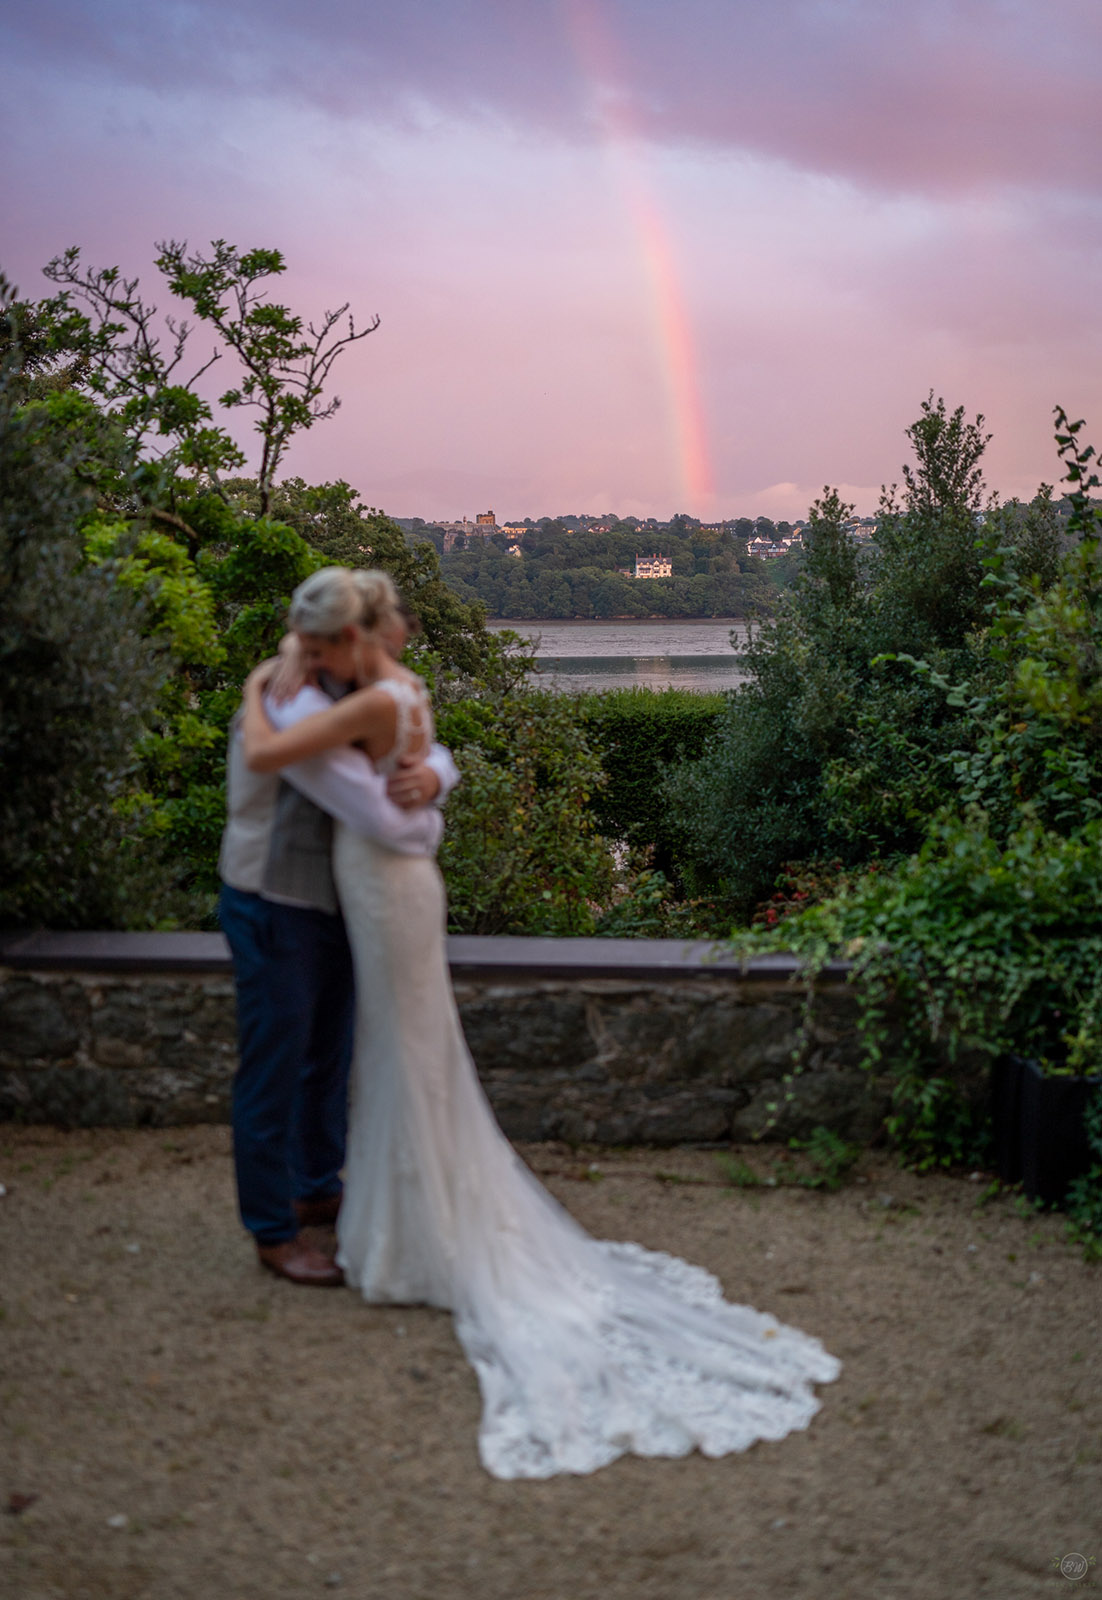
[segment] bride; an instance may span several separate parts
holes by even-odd
[[[499,1479],[591,1472],[629,1451],[644,1456],[721,1455],[807,1427],[819,1404],[811,1385],[835,1379],[840,1365],[816,1340],[760,1312],[724,1301],[718,1281],[703,1269],[633,1244],[593,1240],[539,1184],[496,1125],[463,1037],[445,960],[445,891],[433,855],[401,853],[337,823],[332,866],[356,966],[357,1026],[344,1199],[337,1225],[339,1265],[369,1303],[420,1303],[451,1310],[460,1343],[477,1373],[484,1405],[479,1440],[482,1464]],[[247,762],[256,771],[272,771],[339,744],[357,743],[381,772],[427,749],[433,738],[432,712],[423,683],[389,656],[382,641],[394,623],[398,596],[386,574],[331,568],[314,574],[294,592],[290,615],[308,666],[363,685],[330,708],[277,732],[264,711],[268,663],[247,683],[244,734]]]

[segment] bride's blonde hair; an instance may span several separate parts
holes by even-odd
[[[289,610],[290,625],[300,632],[334,638],[344,626],[357,625],[370,633],[387,626],[399,618],[399,595],[389,575],[381,570],[353,569],[335,566],[321,569],[306,579],[294,590]]]

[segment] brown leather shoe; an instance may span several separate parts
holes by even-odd
[[[300,1237],[271,1245],[257,1244],[258,1259],[263,1266],[277,1275],[300,1286],[338,1287],[344,1284],[344,1273],[334,1260],[306,1242]]]
[[[335,1225],[341,1204],[342,1194],[338,1194],[312,1200],[295,1200],[292,1205],[300,1227],[329,1227]]]

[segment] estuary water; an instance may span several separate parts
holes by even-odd
[[[732,637],[745,642],[747,624],[728,619],[573,621],[513,621],[497,619],[487,624],[491,630],[510,629],[536,642],[540,680],[570,692],[638,687],[652,689],[675,687],[698,691],[730,690],[745,679]]]

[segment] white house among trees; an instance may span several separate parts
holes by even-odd
[[[636,556],[634,575],[636,579],[643,578],[663,578],[672,576],[672,563],[670,558],[664,555],[654,554],[650,557]]]

